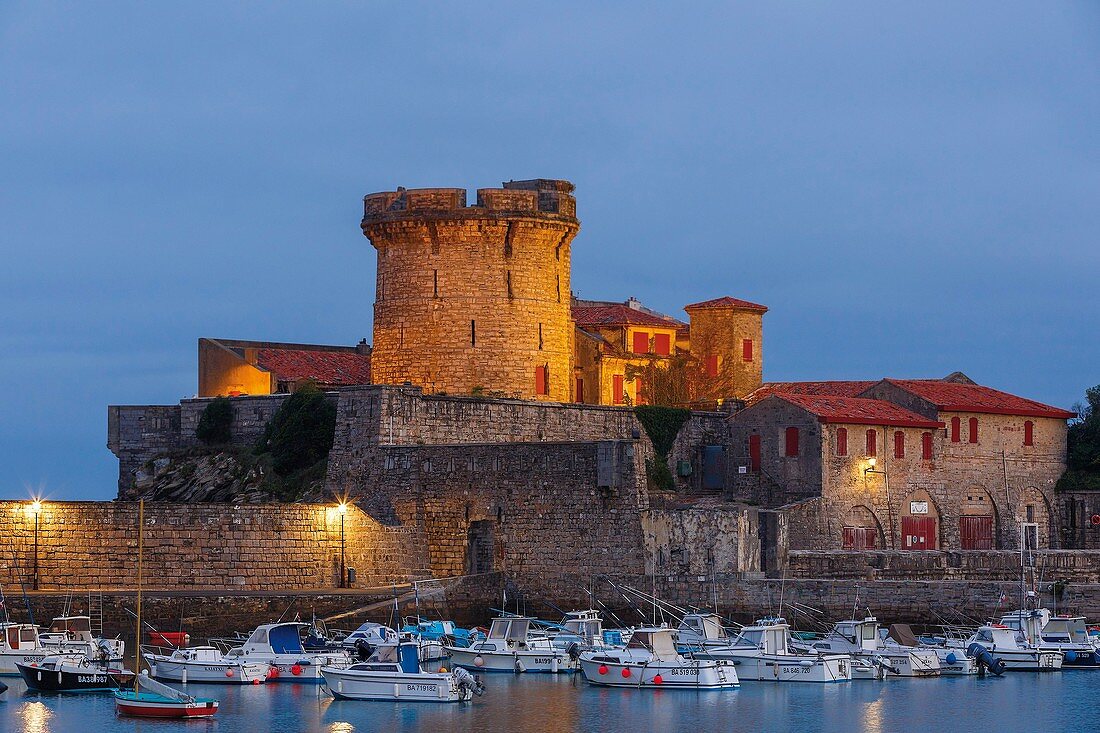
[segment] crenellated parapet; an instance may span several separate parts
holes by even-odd
[[[459,188],[429,188],[407,189],[400,187],[394,191],[372,193],[364,197],[364,217],[361,225],[365,233],[376,223],[430,218],[529,217],[580,224],[576,221],[576,203],[572,193],[575,187],[569,181],[548,179],[505,182],[501,188],[477,189],[476,205],[467,206],[467,190]]]

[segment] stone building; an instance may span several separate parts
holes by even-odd
[[[1053,487],[1065,469],[1066,421],[1073,413],[973,383],[961,373],[939,380],[883,380],[876,382],[768,383],[749,396],[748,406],[730,418],[730,494],[781,510],[788,519],[787,549],[987,550],[1019,548],[1021,541],[1036,548],[1058,546]]]
[[[371,383],[371,361],[370,348],[364,341],[354,347],[200,338],[198,344],[198,397],[261,395],[293,392],[302,382],[311,381],[323,389]]]

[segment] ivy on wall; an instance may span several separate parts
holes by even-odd
[[[646,461],[647,476],[654,485],[663,490],[670,491],[675,488],[674,478],[668,466],[668,459],[677,436],[691,416],[691,411],[686,409],[652,405],[642,405],[634,408],[634,412],[654,447],[655,457]]]

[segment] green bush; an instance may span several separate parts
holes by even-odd
[[[228,397],[217,397],[204,408],[196,428],[196,437],[206,445],[217,445],[229,443],[231,439],[231,431],[233,416],[232,407]]]
[[[647,476],[654,486],[663,491],[671,491],[675,489],[674,477],[668,465],[667,459],[656,457],[654,458],[647,458],[645,463]]]
[[[336,407],[314,385],[306,383],[286,400],[273,417],[256,447],[256,454],[270,453],[274,472],[284,477],[309,467],[327,458],[333,444],[336,418]]]

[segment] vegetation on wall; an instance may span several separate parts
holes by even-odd
[[[306,383],[287,399],[275,414],[258,442],[255,451],[257,455],[270,454],[274,471],[281,476],[285,477],[308,468],[327,458],[333,444],[336,419],[336,408],[313,383]]]
[[[1056,488],[1061,491],[1100,490],[1100,384],[1086,391],[1086,403],[1074,406],[1079,416],[1069,427],[1068,438],[1067,470],[1060,480]]]
[[[634,412],[654,446],[655,456],[645,462],[648,479],[658,488],[664,490],[671,490],[675,488],[673,475],[668,465],[668,459],[677,436],[691,416],[690,410],[682,408],[653,405],[642,405],[634,408]]]
[[[720,361],[716,374],[708,373],[706,358],[700,358],[697,354],[720,353],[718,345],[712,334],[693,335],[692,352],[677,349],[670,357],[649,356],[642,364],[626,364],[625,375],[627,381],[641,380],[643,395],[647,404],[696,409],[714,409],[719,401],[736,395],[736,374],[729,361]]]
[[[230,442],[233,417],[232,407],[228,397],[217,397],[204,407],[196,428],[196,437],[203,443],[207,445],[222,445]]]

